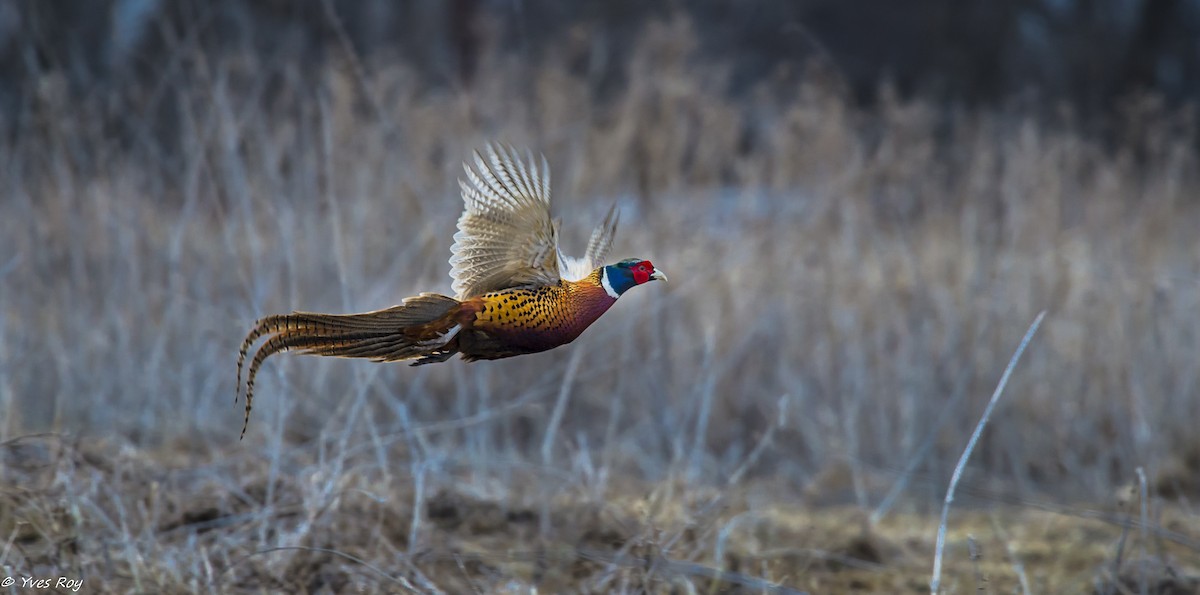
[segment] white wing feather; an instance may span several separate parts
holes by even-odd
[[[458,300],[505,288],[554,284],[561,278],[576,280],[584,278],[600,265],[611,247],[616,224],[615,204],[603,222],[593,233],[584,258],[574,258],[561,254],[558,245],[558,226],[550,217],[550,174],[544,155],[538,163],[529,152],[523,161],[512,147],[488,145],[485,149],[487,159],[477,151],[474,155],[474,167],[464,164],[467,181],[459,180],[465,208],[458,221],[450,262],[453,289]]]
[[[579,258],[568,256],[559,251],[558,256],[562,278],[574,281],[582,280],[598,267],[602,266],[612,246],[618,219],[615,202],[610,208],[603,221],[592,232],[587,248],[583,257]]]

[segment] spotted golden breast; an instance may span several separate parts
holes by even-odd
[[[546,350],[572,341],[614,304],[616,299],[608,295],[599,284],[597,274],[576,282],[562,280],[557,284],[530,288],[520,288],[488,293],[477,298],[480,302],[472,326],[473,330],[489,335],[507,344],[532,352]]]

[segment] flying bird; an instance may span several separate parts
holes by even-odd
[[[236,400],[241,393],[243,366],[252,346],[260,339],[267,338],[251,359],[245,386],[244,437],[251,410],[255,378],[266,357],[295,349],[303,354],[368,359],[378,362],[411,360],[413,366],[446,361],[456,354],[466,361],[498,359],[549,350],[573,341],[632,287],[667,277],[647,260],[632,258],[606,265],[618,220],[615,204],[593,232],[582,259],[563,255],[558,244],[558,222],[550,218],[550,173],[544,156],[536,162],[528,151],[523,159],[512,147],[488,145],[483,153],[474,152],[474,168],[464,163],[466,180],[459,180],[465,208],[458,221],[450,260],[453,297],[428,292],[404,299],[399,305],[371,312],[344,315],[302,312],[268,316],[257,321],[242,343],[238,359]]]

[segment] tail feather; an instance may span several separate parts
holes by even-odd
[[[455,299],[433,293],[423,293],[418,296],[405,299],[401,304],[387,309],[358,314],[338,315],[304,312],[269,316],[259,320],[245,338],[239,351],[235,400],[240,395],[244,364],[252,346],[264,336],[269,337],[251,358],[246,385],[246,408],[242,436],[246,430],[252,405],[254,383],[259,370],[265,360],[276,353],[297,350],[304,354],[339,357],[368,358],[374,361],[394,361],[419,358],[440,357],[443,362],[455,351],[446,347],[460,329],[451,318],[436,324],[460,304]]]

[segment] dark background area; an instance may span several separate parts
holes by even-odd
[[[691,21],[700,39],[699,57],[728,70],[728,93],[742,94],[764,81],[814,76],[814,65],[862,103],[874,102],[884,82],[901,94],[966,105],[992,105],[1017,100],[1056,110],[1067,104],[1088,120],[1110,114],[1126,98],[1149,89],[1175,105],[1200,97],[1200,3],[1184,0],[833,0],[646,2],[631,0],[459,0],[439,1],[343,0],[5,0],[0,3],[0,84],[3,112],[11,117],[29,105],[25,93],[50,73],[64,74],[74,92],[115,94],[199,65],[190,49],[200,47],[208,58],[253,52],[264,63],[307,67],[350,49],[362,62],[400,62],[414,67],[430,90],[470,86],[483,51],[497,47],[533,65],[546,58],[565,59],[591,80],[598,95],[622,86],[626,59],[646,22],[681,17]]]

